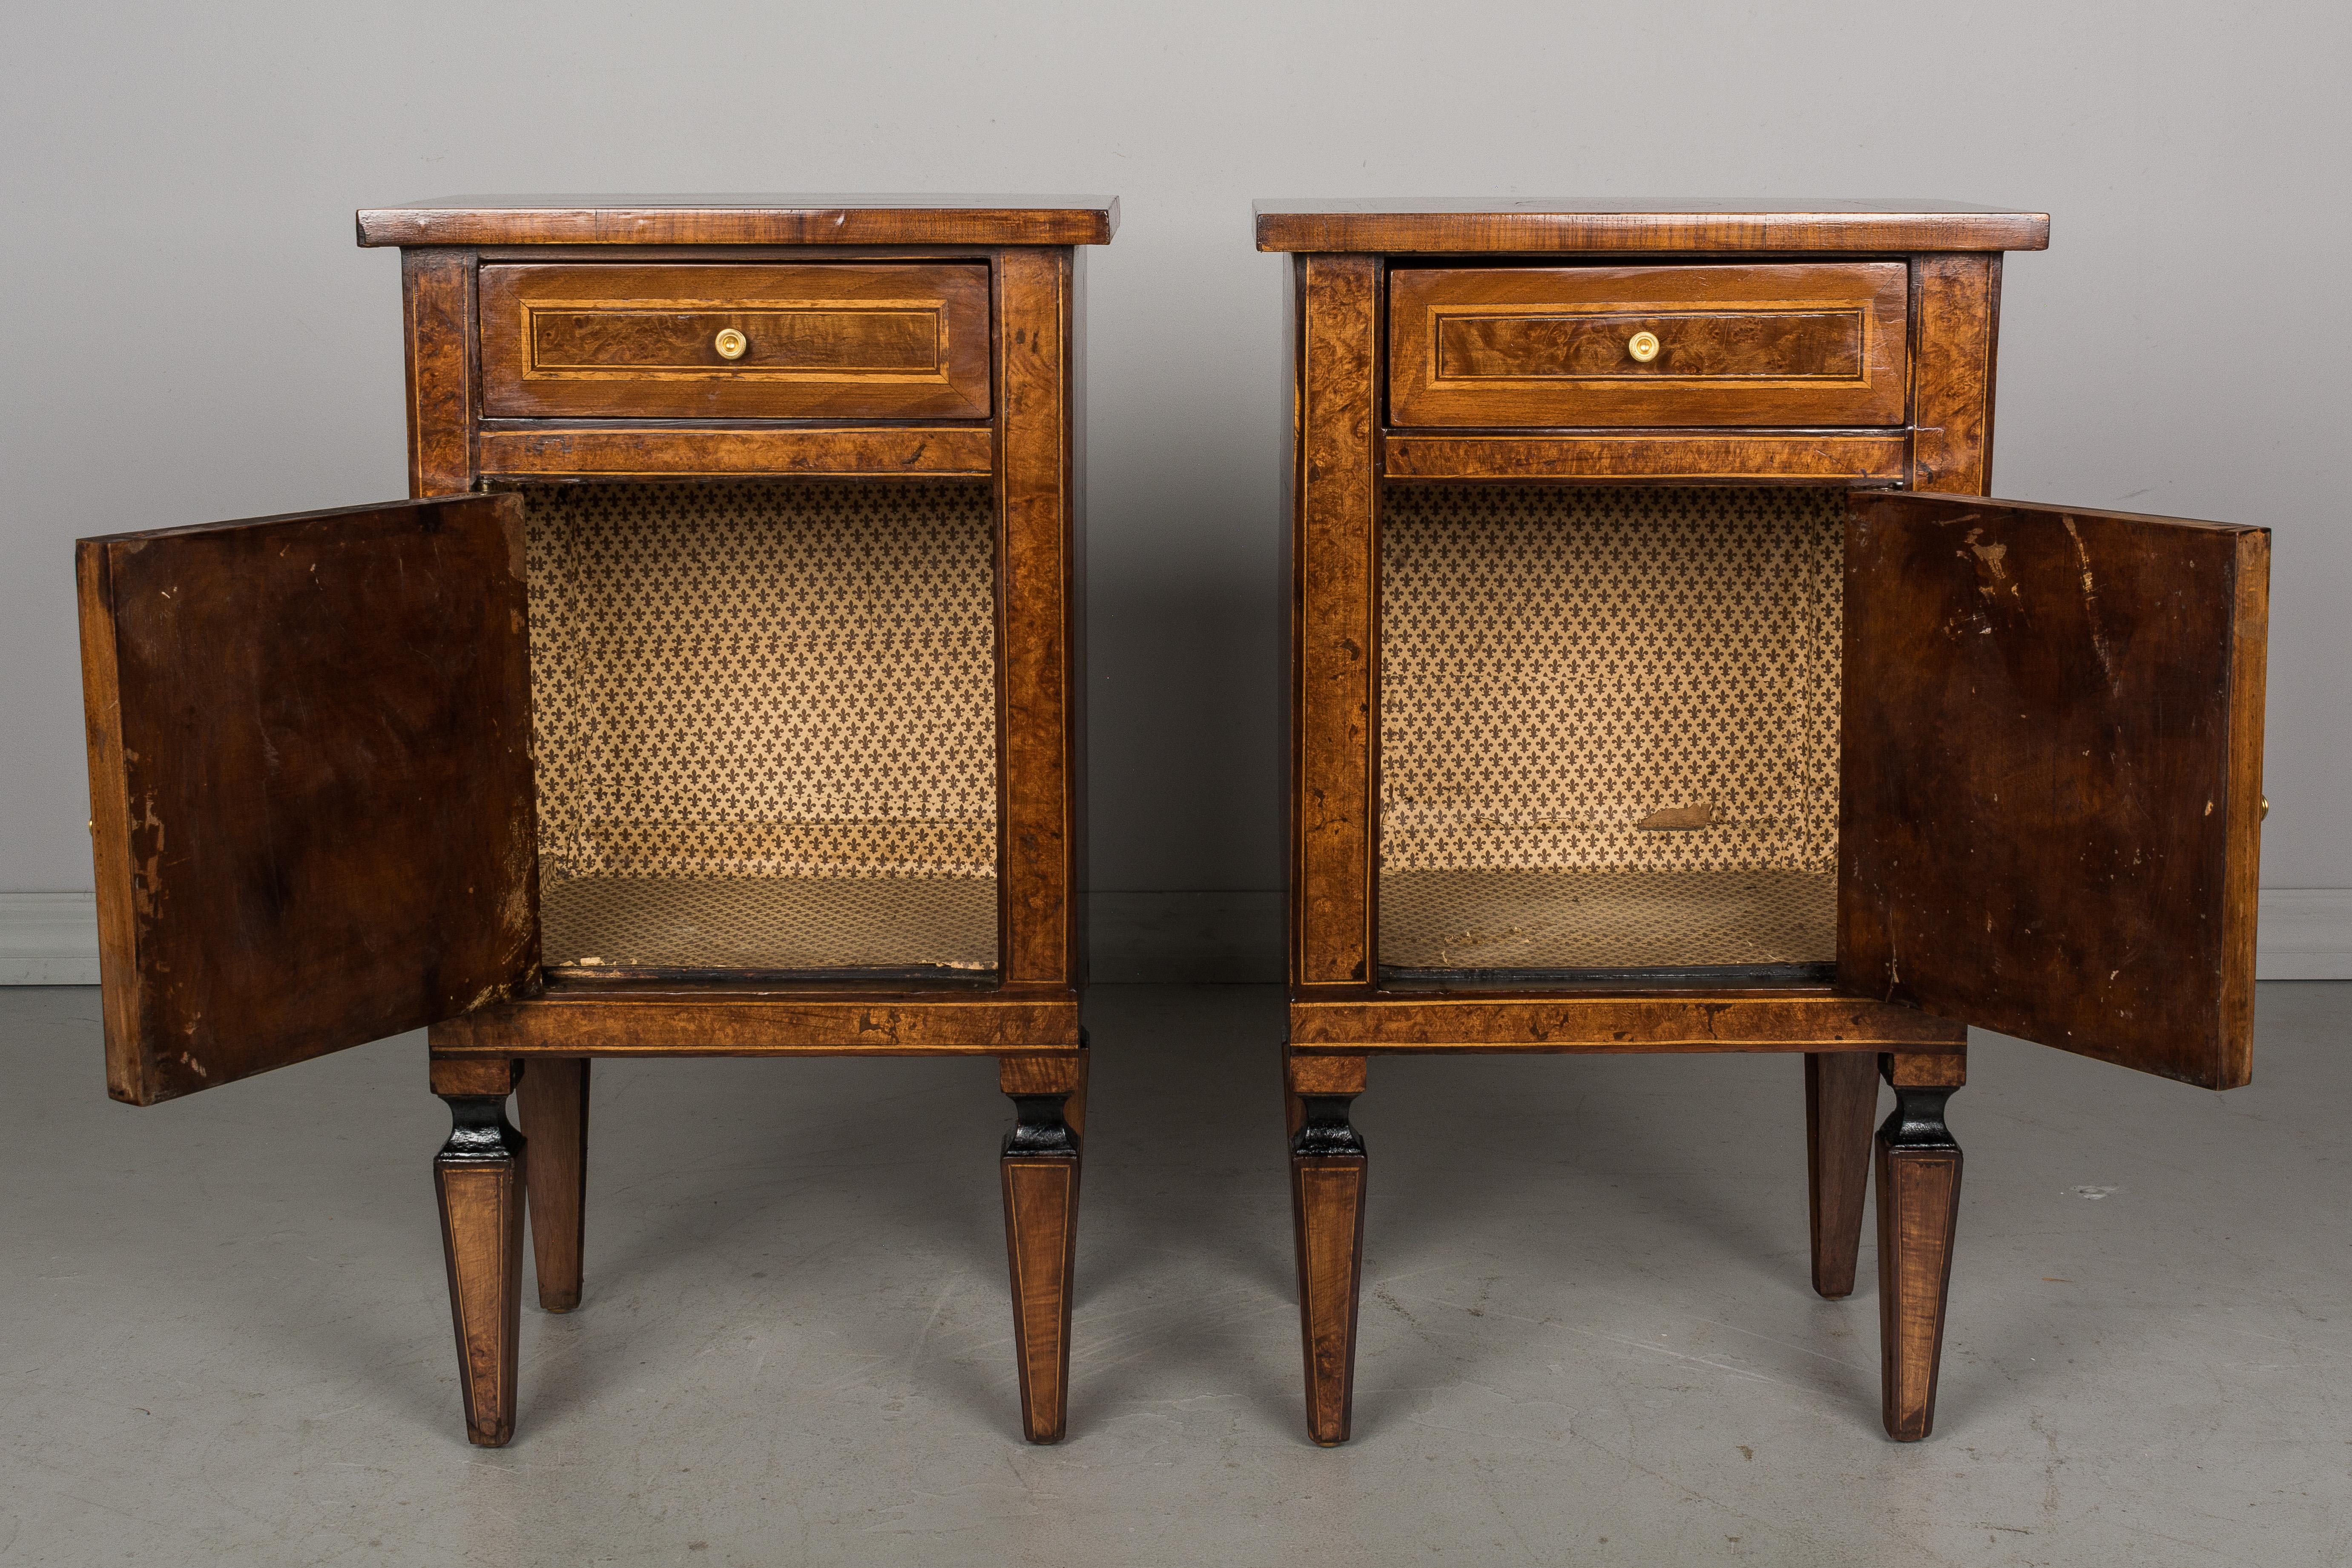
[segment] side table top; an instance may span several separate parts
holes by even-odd
[[[1255,204],[1256,245],[1261,251],[1389,253],[1806,251],[1810,252],[1975,251],[2046,248],[2049,226],[2047,214],[1938,201],[1877,199],[1765,200],[1738,198],[1497,200],[1390,198],[1386,199],[1265,199]]]
[[[1109,243],[1119,217],[1117,197],[989,195],[527,195],[444,197],[357,211],[358,242],[362,247],[520,245],[1097,245]]]

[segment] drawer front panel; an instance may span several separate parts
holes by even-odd
[[[483,267],[480,290],[484,413],[494,417],[982,418],[990,414],[988,272],[982,263],[682,265],[513,264]]]
[[[1899,261],[1827,264],[1511,268],[1397,268],[1390,278],[1391,424],[1402,427],[1534,427],[1849,426],[1890,426],[1904,423],[1907,267]]]

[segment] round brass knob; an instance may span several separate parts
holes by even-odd
[[[1633,359],[1638,363],[1648,363],[1654,360],[1660,352],[1661,344],[1654,333],[1647,331],[1636,332],[1627,342],[1627,351]]]
[[[2265,822],[2271,806],[2266,795],[2260,797],[2260,816],[2258,819]]]
[[[733,361],[740,359],[748,352],[749,342],[744,333],[733,328],[727,328],[719,331],[714,340],[714,350],[723,360]]]

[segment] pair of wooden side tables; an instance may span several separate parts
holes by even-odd
[[[1016,1115],[1001,1158],[1024,1432],[1062,1437],[1086,1085],[1083,247],[1111,238],[1112,201],[776,197],[435,202],[360,214],[361,244],[402,247],[409,399],[409,501],[83,541],[78,553],[110,1092],[143,1105],[420,1026],[455,1128],[435,1162],[469,1438],[496,1446],[513,1434],[525,1212],[543,1309],[579,1304],[590,1058],[695,1054],[992,1056]],[[1263,204],[1258,247],[1289,253],[1288,1115],[1310,1435],[1347,1438],[1368,1164],[1349,1111],[1377,1054],[1772,1050],[1803,1055],[1815,1289],[1852,1290],[1880,1076],[1896,1101],[1874,1139],[1886,1429],[1906,1440],[1929,1431],[1961,1163],[1942,1116],[1973,1024],[2212,1088],[2248,1079],[2269,541],[2264,531],[1987,500],[2000,254],[2046,244],[2043,216],[1944,205]]]

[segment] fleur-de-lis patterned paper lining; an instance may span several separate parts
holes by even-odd
[[[1825,958],[1833,951],[1843,492],[1818,487],[1552,488],[1395,485],[1384,491],[1381,569],[1381,962],[1409,967],[1519,967],[1738,963]],[[1662,831],[1636,826],[1662,814],[1710,826]],[[1476,873],[1554,873],[1484,880]]]
[[[781,480],[544,484],[526,487],[530,661],[547,962],[677,967],[761,967],[744,955],[773,949],[772,968],[813,968],[811,931],[861,910],[861,889],[794,890],[807,879],[992,879],[997,842],[992,496],[986,482],[853,485]],[[876,884],[867,913],[878,926],[838,945],[865,963],[993,964],[993,893],[977,922],[969,889],[940,888],[939,907]],[[720,897],[710,879],[756,880],[761,889]]]

